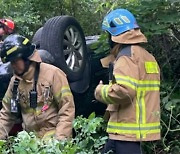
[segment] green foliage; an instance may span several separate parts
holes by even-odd
[[[32,5],[32,0],[18,0],[14,1],[8,0],[0,0],[0,13],[3,17],[10,18],[11,18],[15,21],[16,25],[16,31],[22,34],[28,36],[32,36],[33,34],[33,30],[31,29],[35,29],[40,25],[41,25],[40,17],[38,14],[38,12],[34,12]]]
[[[109,53],[110,47],[108,41],[108,34],[106,33],[104,33],[99,36],[98,41],[92,44],[91,43],[90,49],[91,49],[97,54],[101,54],[103,50],[103,54],[106,55],[104,54]]]
[[[74,129],[76,133],[76,135],[75,139],[74,139],[76,143],[79,147],[78,152],[83,153],[90,153],[88,154],[98,153],[99,151],[105,143],[107,136],[104,134],[105,130],[105,124],[103,123],[103,119],[99,117],[95,118],[95,114],[93,112],[89,117],[88,119],[84,118],[81,116],[77,118],[76,119],[74,122]],[[99,137],[100,135],[101,137],[101,138]],[[83,151],[81,150],[84,149]]]
[[[180,107],[180,98],[176,95],[180,92],[177,90],[175,90],[180,80],[174,85],[176,86],[172,87],[169,85],[168,87],[167,83],[164,87],[162,85],[162,94],[161,92],[162,100],[161,106],[162,128],[163,137],[162,139],[162,143],[165,149],[168,153],[178,154],[180,150],[180,146],[179,142],[180,138],[180,113],[179,115]]]
[[[140,0],[139,2],[140,4],[135,6],[134,8],[130,9],[137,17],[137,19],[142,28],[147,36],[151,36],[163,34],[169,34],[172,28],[172,26],[175,27],[179,26],[180,21],[178,15],[180,15],[179,10],[179,2],[173,2],[170,0],[157,0],[154,2],[155,1]]]
[[[32,36],[35,31],[40,27],[50,18],[54,16],[61,15],[71,15],[75,17],[79,21],[83,28],[85,34],[89,35],[100,34],[101,30],[100,28],[102,20],[105,14],[111,10],[119,7],[123,8],[127,8],[134,13],[141,27],[145,31],[146,35],[151,36],[155,34],[162,34],[171,32],[169,30],[180,25],[179,22],[179,0],[158,0],[154,1],[150,0],[110,0],[106,1],[96,0],[60,0],[50,0],[52,1],[45,0],[41,1],[37,0],[17,0],[13,1],[9,0],[0,0],[0,13],[2,17],[9,17],[15,20],[17,27],[17,31],[28,36]]]
[[[162,141],[150,143],[145,143],[143,147],[146,154],[157,153],[161,154],[168,153],[178,154],[180,150],[180,130],[180,116],[179,112],[180,108],[180,96],[179,98],[180,81],[179,77],[180,73],[180,58],[179,54],[180,48],[179,44],[180,42],[180,0],[99,0],[41,0],[43,1],[35,0],[0,0],[0,13],[2,17],[9,17],[16,21],[17,32],[24,34],[27,36],[32,36],[35,31],[45,23],[45,21],[51,17],[59,15],[72,15],[79,21],[86,35],[101,34],[101,23],[104,16],[113,9],[118,8],[125,8],[129,10],[134,14],[141,29],[148,39],[148,44],[146,47],[156,58],[160,66],[161,70],[162,87],[161,90],[161,106],[162,128]],[[105,142],[106,136],[102,135],[98,135],[102,128],[100,127],[103,119],[91,118],[92,114],[87,120],[81,117],[77,118],[74,123],[74,128],[77,136],[74,139],[62,142],[53,139],[47,142],[41,140],[35,137],[35,135],[30,133],[22,132],[15,138],[11,138],[7,141],[0,141],[0,151],[7,153],[12,153],[16,150],[22,149],[25,151],[30,150],[34,153],[44,154],[45,153],[66,153],[70,154],[77,153],[93,153],[94,150],[99,150]],[[102,34],[99,39],[99,41],[90,47],[98,54],[107,53],[109,49],[108,42],[108,38],[106,34]],[[27,137],[25,142],[20,141],[23,133]],[[38,151],[34,152],[36,146]]]
[[[28,133],[25,131],[18,133],[17,137],[10,137],[7,141],[1,140],[0,141],[0,153],[5,154],[35,154],[33,153],[40,154],[89,154],[100,153],[100,150],[105,143],[107,139],[107,137],[105,133],[105,127],[103,119],[99,117],[95,117],[95,113],[92,113],[89,117],[88,119],[84,118],[81,116],[76,118],[73,125],[76,134],[74,138],[62,141],[59,141],[54,138],[52,138],[48,140],[39,139],[33,132]]]
[[[95,12],[97,7],[101,1],[99,0],[80,0],[82,1],[76,0],[41,0],[43,1],[35,0],[13,0],[15,1],[7,0],[0,0],[0,10],[1,18],[4,17],[12,18],[15,21],[16,25],[16,30],[17,32],[27,36],[27,37],[31,37],[35,33],[38,28],[42,27],[45,22],[50,18],[55,16],[64,15],[70,15],[75,17],[80,23],[84,30],[85,34],[92,35],[99,33],[100,33],[100,26],[99,24],[101,19],[101,15],[97,12]]]
[[[6,141],[2,140],[0,140],[0,151],[3,151],[3,147],[5,143],[6,145]]]

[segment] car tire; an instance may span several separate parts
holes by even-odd
[[[40,47],[41,34],[42,34],[43,27],[42,27],[38,29],[34,35],[32,39],[32,43],[35,44],[37,49],[41,48]]]
[[[56,66],[63,70],[66,74],[68,78],[68,80],[73,82],[81,79],[86,65],[87,57],[87,52],[84,34],[82,29],[78,22],[77,23],[76,19],[70,16],[57,16],[48,20],[44,25],[42,32],[41,39],[41,44],[40,42],[41,49],[44,49],[48,51],[54,57],[55,61],[55,66]]]

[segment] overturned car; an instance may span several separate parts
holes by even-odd
[[[106,106],[100,103],[95,103],[94,94],[94,90],[98,83],[100,79],[104,79],[104,83],[108,82],[108,70],[103,68],[99,60],[105,56],[105,54],[96,54],[95,49],[91,50],[91,45],[97,42],[99,36],[91,36],[85,37],[82,29],[78,22],[74,18],[70,16],[58,16],[50,19],[36,32],[32,40],[33,43],[35,44],[42,59],[42,61],[56,66],[63,70],[66,74],[72,91],[74,96],[76,111],[76,115],[82,115],[86,117],[92,112],[94,112],[98,115],[103,115]],[[0,82],[1,86],[0,91],[0,100],[2,100],[8,86],[11,77],[13,72],[9,63],[6,64],[0,63]]]

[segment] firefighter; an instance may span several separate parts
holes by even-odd
[[[140,30],[135,18],[132,13],[125,9],[115,9],[105,16],[102,25],[102,29],[108,32],[111,37],[111,45],[113,45],[110,58],[106,58],[101,61],[104,67],[110,62],[107,60],[114,60],[111,65],[112,74],[110,74],[110,80],[109,84],[103,84],[101,80],[99,84],[96,88],[95,93],[96,100],[107,104],[107,112],[109,113],[109,117],[107,127],[107,131],[109,138],[104,148],[103,153],[106,153],[111,150],[116,154],[142,154],[141,145],[141,141],[152,141],[160,139],[160,95],[159,91],[160,83],[160,71],[157,62],[153,56],[140,45],[145,42],[146,44],[147,40]]]
[[[9,35],[9,34],[13,33],[15,26],[14,22],[12,20],[8,19],[0,19],[0,41],[4,40],[3,39],[4,34],[5,35]]]
[[[74,118],[75,110],[73,98],[65,73],[58,68],[52,65],[41,62],[41,58],[35,48],[35,45],[31,44],[28,39],[20,35],[12,34],[5,39],[1,49],[1,58],[3,63],[10,62],[12,67],[14,71],[14,75],[11,79],[7,92],[6,92],[2,102],[3,106],[0,112],[0,139],[5,139],[15,122],[18,117],[22,116],[23,124],[22,122],[23,129],[29,132],[32,131],[37,132],[37,136],[46,139],[53,136],[60,140],[71,137],[72,133],[72,122]]]

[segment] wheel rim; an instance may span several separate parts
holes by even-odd
[[[77,28],[73,26],[69,26],[66,30],[64,34],[63,51],[66,63],[68,67],[71,71],[76,72],[80,70],[82,65],[83,59],[83,45],[82,41],[83,41],[81,37],[80,33]]]

